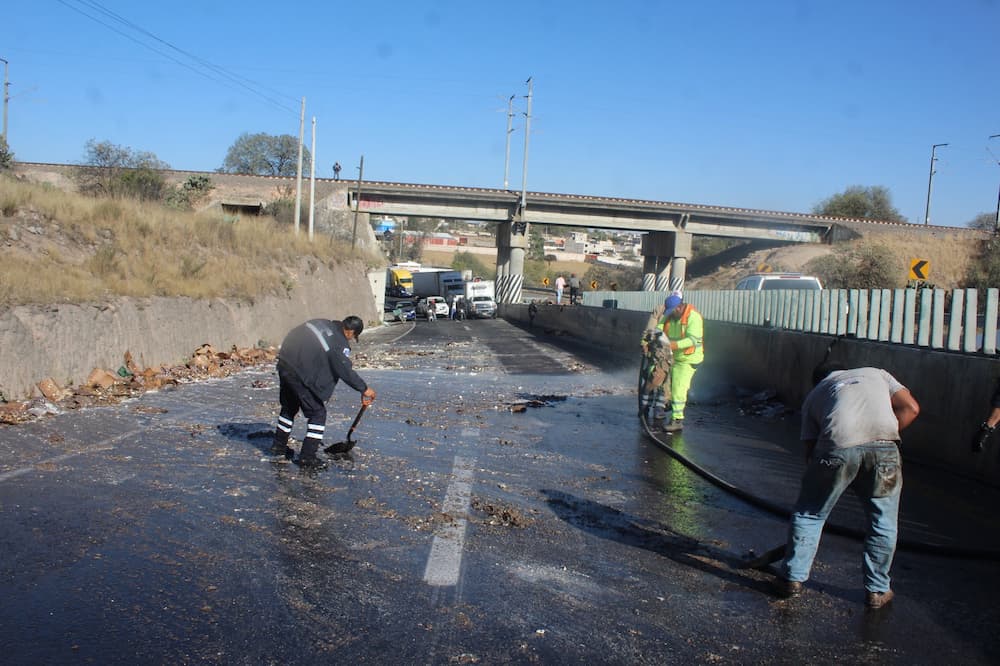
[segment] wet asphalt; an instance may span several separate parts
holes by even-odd
[[[636,417],[635,364],[540,330],[524,330],[500,320],[411,322],[366,332],[354,353],[356,367],[379,394],[355,432],[356,448],[325,470],[312,472],[264,456],[277,408],[277,377],[272,367],[149,393],[117,406],[76,411],[0,430],[0,637],[5,663],[431,664],[918,663],[988,664],[1000,660],[997,563],[901,549],[892,570],[897,599],[880,612],[864,609],[860,544],[856,539],[826,534],[805,594],[783,601],[769,595],[770,572],[740,568],[741,562],[784,541],[785,520],[726,492],[669,455],[665,444],[732,483],[786,507],[794,500],[802,467],[796,448],[796,414],[748,408],[735,393],[690,404],[686,432],[659,444],[645,435]],[[998,549],[997,490],[904,463],[902,539],[946,549]],[[343,439],[360,403],[357,393],[341,385],[330,404],[327,442]],[[845,496],[833,520],[848,527],[862,527],[856,502]],[[292,436],[300,440],[306,427],[300,416]]]

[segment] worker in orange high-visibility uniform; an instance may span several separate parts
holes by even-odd
[[[671,420],[662,427],[665,432],[680,432],[683,428],[684,412],[691,383],[699,364],[704,360],[704,350],[703,341],[704,325],[702,317],[691,304],[684,303],[680,294],[674,292],[664,301],[664,313],[658,326],[667,336],[673,355],[673,365],[671,369]]]

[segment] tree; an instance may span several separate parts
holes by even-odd
[[[459,251],[454,254],[451,267],[454,270],[462,271],[467,270],[471,271],[473,276],[491,280],[496,271],[489,267],[477,256],[469,252]]]
[[[966,287],[982,290],[989,288],[994,288],[1000,285],[1000,243],[995,236],[982,245],[981,253],[969,264],[966,275]]]
[[[832,196],[822,202],[814,208],[813,212],[820,215],[861,219],[868,219],[893,222],[906,222],[905,218],[891,205],[891,196],[887,188],[880,186],[851,186],[841,193]]]
[[[0,171],[10,168],[14,160],[14,154],[9,150],[9,146],[4,138],[0,135]]]
[[[968,222],[966,226],[970,228],[983,230],[992,232],[996,230],[996,214],[991,212],[989,213],[982,213],[978,215],[972,220]]]
[[[157,158],[154,153],[146,151],[138,151],[106,141],[98,142],[92,138],[85,145],[84,168],[79,171],[77,178],[80,189],[83,193],[115,197],[128,197],[143,200],[159,200],[165,191],[165,179],[160,171],[170,169],[170,165]]]
[[[539,228],[532,226],[529,230],[529,245],[527,253],[527,258],[534,260],[542,260],[544,257],[544,237]]]
[[[272,176],[293,176],[297,175],[299,142],[297,138],[287,134],[278,136],[261,133],[256,134],[242,133],[229,148],[223,165],[218,172],[238,174]],[[311,162],[311,155],[308,149],[303,147],[303,172],[307,171]]]

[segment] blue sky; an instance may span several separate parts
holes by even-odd
[[[938,150],[931,211],[931,224],[962,226],[978,214],[996,211],[1000,173],[1000,129],[1000,0],[676,2],[452,1],[283,3],[248,1],[147,3],[101,0],[7,0],[0,10],[0,56],[10,62],[9,143],[19,161],[80,163],[89,138],[152,152],[176,169],[216,170],[241,132],[298,135],[300,98],[306,96],[306,146],[311,142],[310,120],[315,115],[317,177],[331,177],[335,160],[343,164],[342,178],[357,178],[359,158],[364,155],[366,180],[492,187],[503,185],[507,98],[516,94],[509,188],[521,190],[526,78],[534,79],[526,188],[532,190],[803,212],[851,185],[887,186],[897,209],[912,222],[923,224],[932,144],[949,143]]]

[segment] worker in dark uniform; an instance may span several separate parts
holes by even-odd
[[[991,436],[1000,422],[1000,380],[998,380],[993,394],[991,400],[991,408],[986,418],[981,424],[979,429],[975,434],[972,441],[972,452],[977,453],[983,451]]]
[[[362,403],[369,406],[377,395],[353,369],[350,359],[350,341],[358,339],[364,328],[362,320],[356,316],[348,316],[343,321],[313,319],[291,330],[283,341],[278,356],[277,367],[280,384],[280,411],[270,453],[290,459],[295,455],[288,443],[296,415],[301,410],[307,419],[308,427],[297,461],[301,467],[320,468],[327,466],[316,454],[323,442],[327,413],[325,403],[331,396],[340,379],[362,394]]]

